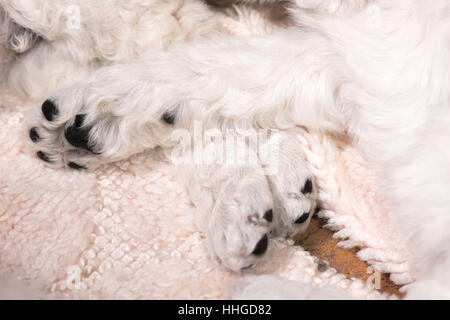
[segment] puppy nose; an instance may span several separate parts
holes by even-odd
[[[257,244],[255,247],[255,248],[252,253],[255,255],[261,255],[265,253],[268,247],[268,239],[267,235],[264,235],[261,239]]]

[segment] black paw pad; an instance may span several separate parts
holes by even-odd
[[[37,131],[37,128],[36,127],[32,128],[29,132],[29,136],[32,141],[36,143],[37,142],[40,140],[40,137]]]
[[[166,124],[173,125],[175,122],[175,114],[172,112],[165,112],[162,117],[162,119]]]
[[[78,170],[84,169],[88,169],[87,168],[83,166],[73,162],[69,162],[68,165],[70,168]]]
[[[295,219],[295,224],[299,224],[304,223],[308,219],[310,214],[309,213],[305,213],[301,216],[296,220]]]
[[[75,117],[74,125],[76,128],[80,128],[82,125],[84,121],[85,117],[85,115],[84,114],[80,114]]]
[[[308,179],[305,183],[305,184],[301,191],[303,194],[307,194],[312,193],[313,187],[311,179]]]
[[[272,222],[273,218],[273,210],[271,209],[267,211],[264,215],[264,220],[265,218],[268,222]]]
[[[75,147],[87,150],[93,152],[88,142],[89,138],[89,132],[92,127],[81,127],[83,123],[85,115],[77,115],[75,119],[74,125],[67,128],[65,132],[65,137],[68,142]]]
[[[52,101],[48,100],[46,100],[42,105],[42,113],[43,113],[45,118],[49,121],[53,121],[54,117],[58,114],[58,110],[54,103]]]
[[[255,248],[252,253],[252,254],[257,255],[261,255],[265,253],[268,247],[268,239],[267,235],[264,235],[255,247]]]
[[[43,152],[42,151],[38,151],[37,154],[38,158],[39,158],[44,161],[50,163],[51,161],[48,155],[47,155]]]

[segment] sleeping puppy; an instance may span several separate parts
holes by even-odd
[[[162,0],[144,4],[138,0],[96,1],[88,0],[48,2],[42,7],[43,0],[0,0],[4,22],[11,26],[1,45],[8,49],[18,39],[29,39],[23,50],[4,50],[8,55],[0,83],[16,94],[23,94],[39,102],[39,106],[29,116],[29,137],[34,143],[36,157],[54,168],[67,168],[71,170],[92,170],[101,165],[127,158],[136,153],[161,148],[171,160],[172,151],[181,149],[187,157],[194,152],[174,139],[174,134],[180,132],[189,134],[196,114],[175,103],[177,97],[148,83],[146,68],[158,68],[160,77],[154,80],[172,82],[174,62],[162,59],[174,43],[200,41],[227,38],[223,26],[224,14],[209,9],[202,1]],[[317,194],[314,181],[294,132],[274,130],[267,138],[260,139],[253,127],[242,123],[238,125],[212,120],[204,123],[204,130],[217,129],[221,132],[232,132],[235,138],[243,138],[243,144],[235,144],[236,154],[247,151],[255,155],[250,162],[243,156],[228,162],[181,162],[177,167],[178,175],[186,185],[197,208],[196,218],[199,226],[207,235],[211,256],[222,266],[235,271],[250,267],[267,251],[270,236],[291,236],[306,229],[315,210]],[[207,148],[222,153],[223,143],[210,141]],[[151,94],[159,94],[159,106],[148,100]],[[192,74],[183,72],[178,75],[188,83]],[[180,56],[175,62],[181,69],[186,61]],[[248,130],[248,134],[235,129]],[[249,138],[257,143],[246,142]]]
[[[95,73],[89,81],[54,93],[46,104],[44,110],[58,110],[61,117],[51,124],[41,117],[38,128],[50,127],[49,137],[60,142],[42,146],[61,165],[67,165],[69,145],[77,145],[92,152],[75,159],[83,165],[109,160],[112,153],[127,156],[125,145],[134,152],[147,146],[164,145],[173,130],[191,127],[194,121],[202,121],[208,127],[239,126],[244,122],[248,127],[285,129],[301,125],[312,129],[349,134],[378,174],[381,182],[381,190],[389,201],[396,227],[410,247],[411,262],[419,279],[409,288],[407,297],[450,297],[450,241],[447,230],[450,225],[450,203],[446,194],[450,183],[450,116],[448,111],[450,96],[450,43],[449,2],[444,0],[434,1],[432,7],[419,0],[379,1],[346,0],[336,1],[307,1],[297,0],[289,9],[296,26],[262,37],[226,37],[171,46],[167,51],[151,51],[129,64],[112,66]],[[148,128],[148,144],[141,139],[131,141],[139,127]],[[74,124],[80,130],[78,135],[64,135]],[[266,203],[260,203],[259,218],[264,212]],[[251,192],[246,201],[258,202]],[[103,122],[112,115],[118,122]],[[297,197],[293,188],[284,193]],[[134,125],[118,125],[123,121]],[[253,245],[260,242],[255,235]],[[298,161],[297,156],[286,163]]]
[[[173,148],[172,133],[182,129],[190,131],[199,120],[206,128],[287,129],[300,125],[316,130],[349,135],[379,175],[381,190],[388,200],[396,228],[410,248],[410,262],[419,279],[409,287],[407,298],[450,298],[450,236],[447,230],[450,226],[450,201],[447,195],[450,185],[450,42],[450,3],[446,0],[435,0],[432,7],[421,0],[335,0],[298,0],[291,3],[289,10],[294,26],[263,37],[221,37],[173,45],[166,50],[151,50],[129,63],[109,66],[97,71],[86,81],[56,91],[45,100],[30,132],[30,136],[36,143],[39,158],[58,167],[89,168],[157,146]],[[264,182],[257,170],[265,163],[260,158],[257,166],[244,166],[239,172],[249,179],[227,180],[240,174],[211,170],[202,163],[191,170],[200,170],[194,176],[207,178],[196,182],[202,202],[197,203],[211,218],[204,223],[213,230],[240,230],[236,233],[211,232],[220,238],[210,240],[220,261],[234,270],[252,265],[253,256],[266,247],[265,235],[272,228],[263,224],[272,204],[297,200],[295,206],[307,211],[296,210],[297,217],[289,216],[282,221],[307,221],[315,204],[308,197],[310,175],[304,162],[299,162],[301,151],[289,145],[295,140],[289,133],[287,139],[280,138],[280,173]],[[228,217],[239,217],[238,226],[245,229],[227,228]],[[273,203],[259,198],[269,192]],[[291,209],[273,211],[274,218]],[[272,278],[267,285],[277,289]],[[231,190],[251,190],[248,194]],[[218,184],[209,185],[208,181],[222,181]],[[216,180],[208,172],[220,175]],[[32,26],[18,23],[32,30]]]

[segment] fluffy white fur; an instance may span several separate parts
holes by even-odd
[[[157,0],[145,2],[137,0],[128,1],[124,0],[103,1],[81,0],[74,1],[66,0],[49,2],[40,0],[1,0],[0,5],[6,13],[6,17],[1,18],[8,24],[32,31],[42,39],[31,51],[15,57],[14,63],[3,67],[2,82],[6,82],[7,86],[13,88],[15,93],[22,93],[39,99],[63,83],[70,83],[83,78],[88,74],[101,66],[126,62],[150,48],[164,48],[176,41],[187,40],[202,37],[212,37],[223,32],[218,14],[208,10],[205,4],[200,1],[170,0]],[[42,79],[46,80],[46,85],[42,84]],[[9,34],[17,33],[14,29]]]
[[[54,87],[81,79],[100,66],[113,65],[101,69],[86,80],[55,91],[47,100],[57,105],[58,114],[53,121],[45,121],[40,107],[29,119],[30,125],[38,134],[37,148],[52,167],[74,166],[93,169],[102,164],[126,158],[133,154],[159,146],[168,148],[176,143],[171,138],[175,128],[160,120],[167,112],[176,118],[176,128],[190,128],[194,113],[190,119],[174,106],[179,103],[159,89],[161,107],[150,111],[150,102],[142,100],[153,89],[141,74],[142,64],[154,64],[162,77],[171,66],[164,65],[162,52],[152,51],[127,64],[117,64],[130,60],[149,48],[163,49],[174,41],[213,37],[224,33],[221,14],[212,12],[201,2],[173,0],[153,2],[145,5],[117,0],[107,15],[94,19],[99,12],[89,1],[78,1],[76,10],[67,3],[57,3],[41,9],[55,25],[47,26],[39,25],[39,19],[25,22],[27,3],[4,1],[7,18],[18,19],[31,30],[38,32],[42,40],[25,54],[19,55],[4,68],[3,84],[17,92],[38,97]],[[305,182],[314,180],[306,166],[300,146],[291,135],[282,134],[280,157],[271,161],[281,162],[281,175],[267,178],[260,164],[180,166],[180,176],[189,187],[192,198],[197,207],[197,222],[208,236],[212,255],[221,265],[236,271],[252,266],[267,249],[267,235],[286,236],[305,230],[316,207],[316,191],[302,193]],[[76,132],[90,127],[89,150],[77,149],[63,137],[71,127]],[[209,127],[216,125],[223,129],[233,129],[235,125],[208,121]],[[46,72],[51,72],[49,80],[43,87],[39,82]],[[121,80],[115,77],[121,65],[124,69],[120,73],[129,76]],[[76,119],[79,114],[86,114],[81,128]],[[274,208],[274,219],[265,217]],[[80,28],[73,28],[78,17]],[[146,55],[161,55],[160,60]],[[110,90],[114,80],[117,90]],[[295,164],[289,163],[292,158],[298,158]],[[211,144],[212,149],[222,146]],[[124,17],[123,13],[128,11],[130,15]],[[153,25],[160,28],[151,31]],[[120,28],[110,26],[116,23]],[[306,214],[306,219],[298,219]]]
[[[18,25],[11,20],[3,9],[0,6],[0,64],[5,65],[10,62],[14,54],[18,54],[26,51],[35,44],[38,38],[36,34]]]
[[[407,298],[450,298],[450,249],[449,245],[450,205],[447,195],[450,185],[450,131],[449,105],[450,101],[450,4],[445,0],[434,0],[433,5],[419,0],[378,1],[348,0],[333,1],[297,0],[289,10],[296,26],[265,37],[221,37],[170,46],[166,51],[152,50],[126,64],[109,66],[95,73],[86,81],[55,92],[50,98],[60,111],[55,121],[49,122],[41,116],[37,126],[42,132],[42,148],[61,165],[67,165],[68,142],[64,139],[64,131],[74,123],[78,113],[87,114],[80,128],[90,129],[86,144],[101,155],[95,156],[84,151],[76,154],[78,163],[88,166],[115,160],[156,145],[170,146],[170,133],[177,128],[191,128],[193,120],[200,120],[212,127],[224,128],[238,126],[289,128],[300,125],[315,129],[349,134],[382,178],[381,190],[389,200],[397,228],[411,248],[413,265],[420,276],[418,281],[409,287]],[[79,1],[85,19],[80,29],[75,31],[64,27],[64,15],[55,15],[59,8],[41,7],[37,1],[0,0],[0,4],[17,24],[34,31],[46,41],[29,51],[29,55],[12,67],[8,66],[7,83],[17,90],[32,91],[32,86],[20,73],[21,67],[38,65],[35,61],[56,55],[63,57],[57,61],[70,61],[74,74],[83,74],[98,66],[125,62],[154,45],[139,50],[140,39],[144,44],[151,39],[145,32],[140,33],[137,20],[128,21],[118,14],[127,8],[135,18],[134,3],[118,1],[109,15],[100,15],[91,1]],[[246,169],[246,178],[238,181],[240,187],[250,184],[266,195],[268,190],[254,167]],[[246,208],[253,203],[259,203],[259,216],[270,204],[263,204],[251,191],[240,208]],[[45,78],[59,79],[73,76],[61,65]],[[284,283],[273,279],[252,279],[246,285],[261,281],[274,289]],[[167,111],[175,115],[175,123],[172,127],[160,120]],[[222,182],[212,187],[211,195],[228,186]],[[229,205],[229,193],[225,192],[224,203],[215,199],[217,204]],[[188,13],[190,22],[205,22]],[[113,21],[117,28],[103,28]],[[293,152],[292,162],[298,161],[298,154]],[[199,180],[200,185],[212,180],[207,174],[207,181]],[[258,238],[255,233],[250,244],[254,244]],[[237,263],[241,268],[252,262]],[[240,210],[236,210],[234,217],[240,217]],[[235,268],[236,261],[227,265]],[[160,2],[159,9],[168,4]],[[202,30],[202,23],[196,26]]]
[[[255,263],[262,254],[252,254],[258,243],[266,234],[273,236],[292,236],[306,229],[316,208],[316,187],[310,192],[302,191],[308,179],[314,181],[306,165],[301,147],[291,134],[282,133],[276,138],[279,145],[279,157],[271,160],[276,162],[277,173],[267,175],[261,166],[246,164],[224,165],[218,164],[182,165],[178,167],[179,175],[187,186],[192,200],[196,206],[196,223],[207,234],[212,256],[222,265],[236,271],[247,268]],[[212,144],[208,147],[216,148],[218,153],[222,150],[218,144]],[[273,220],[265,218],[268,212],[273,213]]]

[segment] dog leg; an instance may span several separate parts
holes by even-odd
[[[166,97],[161,106],[154,103],[151,82],[139,75],[139,63],[133,67],[125,65],[119,65],[106,68],[97,73],[86,83],[73,85],[57,91],[43,103],[29,119],[29,135],[31,140],[36,143],[38,157],[54,167],[69,167],[77,169],[93,169],[102,164],[124,159],[134,154],[160,146],[170,145],[171,134],[181,121],[180,116],[182,108],[175,109],[176,104],[169,95],[161,94]]]
[[[308,168],[301,145],[295,136],[295,129],[290,132],[280,132],[276,142],[279,146],[278,157],[270,157],[266,161],[262,161],[263,165],[269,162],[271,167],[278,169],[272,174],[267,175],[274,199],[274,226],[271,233],[275,236],[284,236],[291,237],[306,230],[309,224],[311,218],[315,212],[316,208],[317,189],[315,185],[315,180]]]
[[[86,167],[100,163],[115,161],[156,146],[170,146],[170,135],[175,128],[190,128],[194,120],[204,120],[217,128],[225,121],[246,122],[253,126],[285,128],[300,125],[331,130],[341,130],[347,114],[340,111],[340,92],[346,85],[342,72],[336,68],[339,58],[320,36],[299,31],[286,31],[268,37],[225,38],[221,40],[175,45],[167,51],[151,51],[132,63],[107,67],[99,71],[84,83],[61,89],[44,102],[41,114],[35,119],[39,140],[40,151],[46,152],[50,161],[66,166],[72,159],[82,161],[81,166]]]
[[[310,172],[306,169],[301,148],[294,134],[274,132],[267,137],[260,133],[257,143],[234,144],[231,151],[229,143],[223,143],[223,138],[208,144],[202,151],[202,158],[197,156],[197,161],[209,162],[186,165],[180,162],[178,175],[186,186],[192,200],[197,207],[196,218],[198,226],[206,233],[212,256],[222,265],[235,271],[239,271],[256,263],[267,249],[268,235],[292,235],[307,228],[316,203],[316,192]],[[192,157],[184,157],[185,162],[191,162],[195,157],[187,152]],[[236,137],[243,137],[242,133],[237,133]]]
[[[206,234],[210,255],[219,265],[237,272],[252,266],[267,250],[269,232],[272,226],[272,215],[273,199],[266,178],[261,167],[249,165],[196,165],[179,168],[185,184],[192,200],[196,206],[196,219],[198,227]]]

